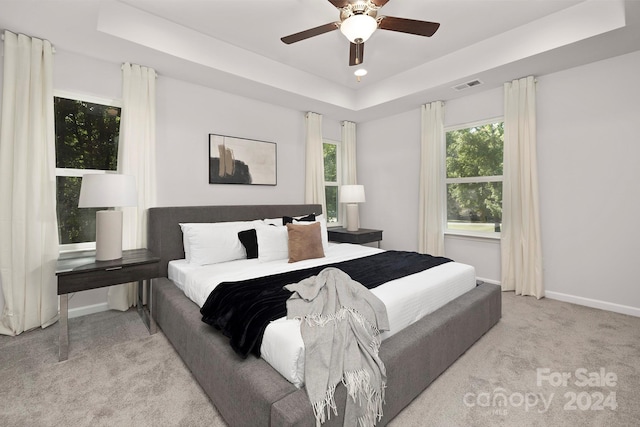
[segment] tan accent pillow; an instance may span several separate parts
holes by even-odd
[[[306,225],[287,224],[289,251],[289,263],[296,262],[307,259],[321,258],[325,256],[322,243],[321,230],[320,222]]]

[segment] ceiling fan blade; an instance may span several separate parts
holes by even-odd
[[[332,31],[338,29],[340,24],[337,22],[330,23],[290,35],[280,38],[286,44],[290,44],[312,37]]]
[[[372,1],[376,6],[381,7],[385,5],[389,0],[372,0]]]
[[[333,4],[336,8],[342,8],[346,6],[350,3],[348,0],[329,0],[329,2]]]
[[[352,66],[356,65],[360,65],[363,63],[364,49],[364,43],[360,43],[358,44],[354,43],[350,43],[349,65]]]
[[[394,31],[429,37],[431,37],[438,29],[440,25],[439,23],[400,18],[387,16],[379,17],[379,28]]]

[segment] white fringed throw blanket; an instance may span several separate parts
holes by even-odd
[[[382,418],[386,377],[386,371],[383,363],[377,355],[380,344],[379,333],[389,328],[385,305],[364,286],[353,280],[341,270],[332,267],[322,270],[318,275],[284,287],[294,293],[287,301],[287,317],[301,319],[301,332],[305,347],[305,387],[319,425],[329,418],[331,408],[336,416],[337,410],[334,398],[335,389],[339,382],[345,384],[348,394],[345,412],[344,426],[373,426]]]

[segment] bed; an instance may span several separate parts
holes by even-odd
[[[207,223],[250,220],[288,216],[301,216],[322,211],[320,205],[258,205],[254,206],[213,206],[153,208],[149,210],[148,225],[148,248],[161,259],[160,277],[152,281],[151,311],[157,323],[229,425],[236,426],[314,426],[315,419],[304,388],[297,388],[291,381],[286,379],[263,359],[250,356],[244,360],[229,347],[229,340],[213,328],[202,322],[199,309],[169,277],[169,262],[185,258],[180,223]],[[499,286],[482,284],[459,296],[428,315],[384,340],[380,348],[380,356],[386,366],[388,378],[384,416],[379,425],[385,425],[501,318],[501,296]],[[346,390],[341,385],[336,392],[339,414],[323,425],[342,425]]]

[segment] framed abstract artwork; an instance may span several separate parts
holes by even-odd
[[[275,143],[214,134],[209,134],[209,184],[240,184],[263,185],[277,185],[277,147]]]

